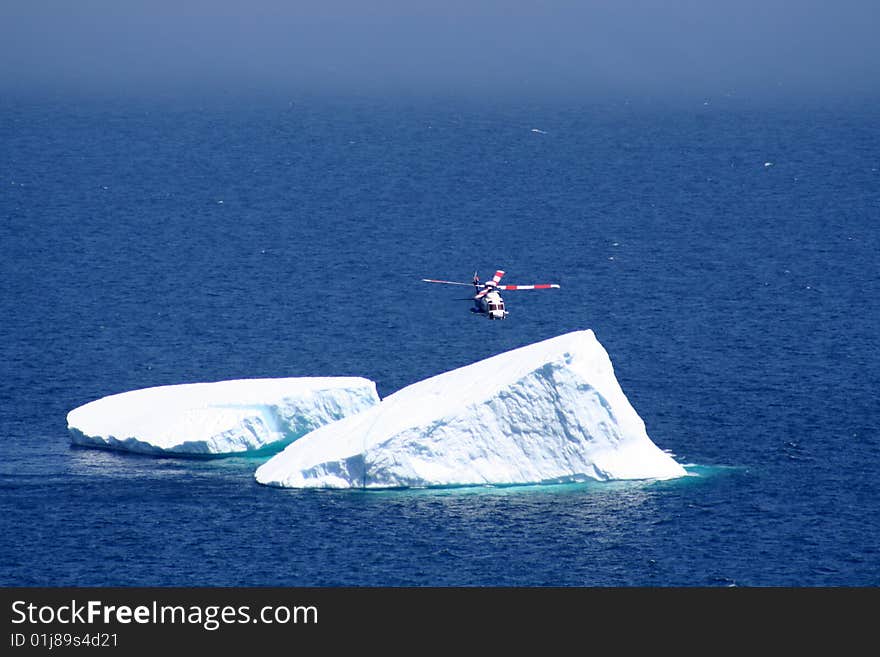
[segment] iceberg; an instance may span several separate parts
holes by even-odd
[[[282,446],[322,426],[371,407],[379,402],[375,382],[359,377],[293,377],[286,378],[246,379],[161,386],[130,391],[101,398],[69,411],[67,420],[72,442],[77,445],[160,455],[226,455]]]
[[[623,392],[615,376],[610,358],[591,330],[570,333],[515,349],[407,386],[367,410],[318,429],[288,446],[256,469],[255,479],[263,485],[297,488],[379,488],[529,484],[626,479],[670,479],[686,475],[684,468],[649,439],[644,423]]]

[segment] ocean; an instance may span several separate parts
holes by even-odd
[[[58,586],[877,586],[880,582],[880,276],[880,111],[870,103],[764,103],[730,96],[673,103],[621,98],[578,102],[317,96],[246,99],[221,96],[203,99],[7,98],[0,100],[0,312],[0,586]],[[101,396],[150,386],[241,378],[346,375],[373,378],[382,397],[424,378],[539,340],[589,327],[608,351],[620,384],[657,445],[672,452],[693,476],[673,481],[381,491],[297,491],[261,487],[252,476],[261,458],[194,459],[160,458],[71,447],[65,414]],[[500,267],[508,284],[559,282],[560,290],[507,293],[508,320],[495,323],[471,314],[457,289],[423,283],[422,277],[469,281],[475,270],[485,279]]]

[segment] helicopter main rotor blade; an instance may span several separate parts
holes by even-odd
[[[449,281],[444,280],[428,279],[420,279],[425,282],[446,284],[455,285],[460,285],[472,287],[474,283],[469,283]]]
[[[520,290],[543,289],[560,288],[560,284],[534,284],[532,285],[506,285],[498,286],[497,289],[502,290]]]

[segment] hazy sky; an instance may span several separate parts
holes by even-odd
[[[709,95],[727,92],[754,93],[775,90],[812,95],[876,94],[880,77],[880,0],[607,0],[488,1],[484,0],[175,0],[0,0],[0,90],[40,89],[94,92],[177,92],[190,89],[388,91],[439,93],[557,92],[581,96],[609,92]]]

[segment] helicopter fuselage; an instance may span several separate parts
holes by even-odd
[[[508,314],[503,300],[499,292],[495,290],[491,290],[480,296],[478,296],[474,299],[475,305],[472,311],[484,314],[490,319],[504,319]]]

